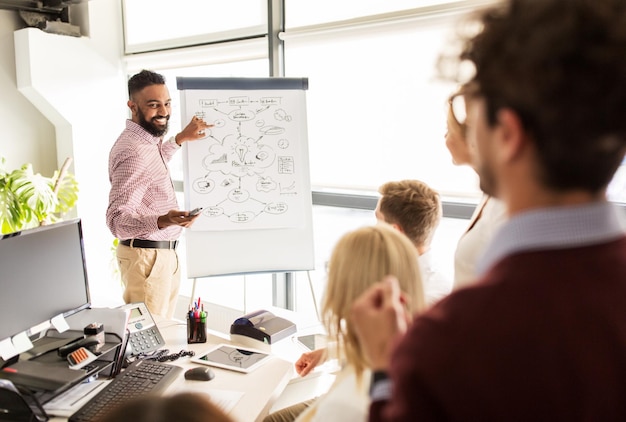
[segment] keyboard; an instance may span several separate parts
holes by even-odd
[[[155,394],[162,392],[183,372],[182,368],[173,365],[147,360],[136,360],[117,376],[102,390],[92,398],[69,418],[68,422],[84,422],[93,421],[98,419],[113,408],[128,400],[148,393]]]

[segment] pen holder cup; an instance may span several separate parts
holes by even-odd
[[[198,343],[206,343],[207,339],[206,330],[206,322],[200,319],[193,318],[187,317],[187,344]]]

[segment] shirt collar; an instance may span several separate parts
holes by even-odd
[[[432,256],[430,248],[429,250],[418,256],[418,264],[426,267],[430,267],[431,265],[431,258]]]
[[[152,144],[157,144],[161,141],[161,137],[154,136],[149,132],[145,130],[142,126],[135,122],[130,119],[126,119],[126,129],[132,132],[138,136],[142,139]]]
[[[529,211],[512,217],[498,230],[483,255],[477,263],[477,275],[481,276],[499,261],[505,257],[516,253],[534,250],[546,250],[585,246],[605,242],[623,236],[626,231],[626,223],[623,210],[616,205],[607,201],[603,201],[579,206],[553,207]]]

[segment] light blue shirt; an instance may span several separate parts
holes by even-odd
[[[482,276],[499,261],[506,257],[519,252],[556,249],[571,247],[579,247],[602,243],[621,237],[626,231],[626,218],[622,209],[613,203],[604,201],[578,206],[570,206],[543,208],[522,213],[511,217],[497,232],[477,264],[477,275]]]

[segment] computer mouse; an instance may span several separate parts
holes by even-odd
[[[215,375],[212,369],[208,367],[196,367],[189,369],[184,373],[184,377],[186,380],[209,381],[213,379]]]

